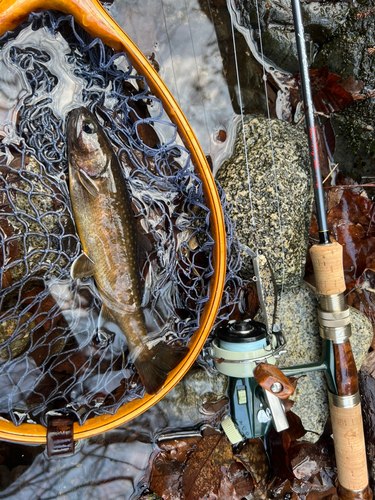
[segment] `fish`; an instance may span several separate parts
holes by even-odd
[[[68,115],[66,123],[67,149],[69,168],[69,187],[74,216],[83,251],[73,263],[71,269],[71,277],[76,280],[93,276],[102,301],[102,307],[99,318],[99,325],[114,323],[126,338],[130,357],[148,394],[155,394],[163,385],[170,371],[176,367],[188,353],[188,347],[168,345],[161,341],[155,345],[155,339],[151,343],[142,305],[142,291],[139,262],[141,250],[151,243],[137,229],[129,192],[123,171],[107,136],[94,114],[82,106],[72,110]]]

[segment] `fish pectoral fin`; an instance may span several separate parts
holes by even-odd
[[[99,190],[95,183],[85,171],[81,170],[78,173],[78,178],[83,187],[87,190],[89,194],[95,197],[99,196]]]
[[[104,326],[108,323],[114,323],[114,319],[108,307],[103,303],[100,313],[98,321],[99,328],[103,327]]]
[[[73,263],[71,270],[71,275],[72,279],[80,279],[90,277],[94,275],[94,264],[92,260],[83,252]]]

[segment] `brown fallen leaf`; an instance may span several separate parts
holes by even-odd
[[[351,104],[355,101],[361,99],[365,99],[367,96],[359,94],[364,84],[362,81],[357,81],[352,77],[342,80],[341,76],[329,72],[327,66],[321,69],[309,71],[310,75],[311,87],[314,105],[316,111],[324,114],[329,115],[342,109]],[[291,104],[294,109],[301,99],[298,91],[300,76],[294,75],[295,86],[291,90]]]
[[[334,487],[332,487],[328,490],[324,491],[320,491],[314,490],[310,491],[307,497],[306,496],[306,500],[339,500],[339,496],[337,494],[337,489]]]
[[[167,440],[160,443],[159,446],[162,451],[162,455],[167,459],[171,461],[177,461],[183,463],[186,461],[188,453],[192,451],[197,444],[201,439],[200,437],[186,437],[182,439]]]
[[[230,480],[228,476],[224,476],[220,484],[216,497],[217,500],[241,500],[237,495],[233,484]]]
[[[332,209],[337,205],[339,204],[344,191],[340,186],[334,187],[332,185],[332,189],[329,190],[327,194],[327,208],[328,212]]]
[[[218,500],[240,500],[248,495],[254,489],[254,483],[251,476],[242,464],[235,462],[232,452],[232,447],[226,437],[213,428],[205,428],[202,438],[197,437],[166,441],[159,444],[160,452],[152,457],[153,461],[150,467],[151,471],[150,490],[163,498],[163,500],[199,499],[209,496]]]
[[[286,414],[289,425],[288,429],[279,433],[278,434],[272,426],[265,438],[267,451],[270,461],[270,465],[275,476],[284,479],[293,479],[294,475],[292,471],[291,462],[296,453],[294,446],[296,440],[304,436],[306,432],[299,417],[290,410]]]
[[[184,500],[198,500],[215,491],[218,492],[222,479],[222,473],[220,464],[224,465],[228,463],[228,448],[229,442],[225,436],[220,434],[206,436],[201,439],[187,461],[184,471],[181,484],[182,496]]]
[[[345,79],[340,81],[340,86],[348,92],[352,96],[354,100],[362,100],[365,96],[360,93],[363,87],[364,83],[365,82],[355,80],[353,76],[350,76]]]
[[[208,401],[202,404],[201,412],[204,416],[207,423],[211,426],[219,426],[222,420],[224,415],[228,412],[228,406],[229,402],[228,398],[224,397],[216,401]]]
[[[252,478],[250,474],[242,464],[238,462],[234,462],[229,468],[227,474],[233,485],[235,492],[240,499],[247,496],[254,488],[254,483]]]
[[[319,440],[314,444],[307,442],[293,442],[289,450],[290,466],[292,468],[294,477],[288,479],[282,478],[277,480],[270,489],[274,499],[282,499],[289,498],[317,500],[327,500],[337,494],[335,486],[337,479],[333,450],[333,443],[330,435],[332,431],[328,426]]]
[[[246,319],[253,319],[256,315],[259,308],[259,300],[255,285],[253,282],[243,283],[240,293],[240,303],[236,305],[228,320],[242,321]]]
[[[10,223],[8,217],[5,213],[9,209],[2,209],[0,216],[0,240],[2,243],[2,251],[0,254],[0,265],[3,270],[1,288],[6,288],[12,284],[12,279],[9,267],[20,258],[19,244],[20,240],[16,236],[14,228]],[[4,271],[5,265],[8,269]]]
[[[351,284],[351,290],[347,296],[347,304],[361,311],[372,323],[374,332],[375,335],[375,268],[366,268],[358,280]],[[373,340],[371,348],[375,349],[375,341]],[[371,265],[375,267],[373,260]]]
[[[266,480],[269,470],[268,461],[263,442],[259,437],[254,439],[249,439],[240,446],[240,450],[233,457],[244,466],[248,471],[253,479],[256,486],[258,487],[262,480]]]
[[[160,496],[165,500],[180,500],[180,483],[181,477],[184,471],[185,462],[188,455],[202,438],[196,437],[189,437],[182,439],[165,441],[159,444],[160,452],[156,456],[152,464],[150,483],[150,489],[156,494]]]
[[[334,462],[332,457],[324,447],[317,444],[316,445],[309,443],[301,446],[296,456],[291,461],[293,472],[296,478],[307,481],[313,476],[318,474],[322,468],[329,467],[334,468]],[[333,481],[330,480],[327,485],[329,487],[333,486]]]
[[[372,200],[350,190],[344,190],[337,205],[331,208],[327,216],[328,222],[332,225],[337,225],[341,220],[346,220],[354,224],[361,224],[367,235],[371,236],[371,235],[375,236],[375,222],[374,218],[375,214],[375,204]]]
[[[218,444],[212,453],[212,466],[230,466],[234,461],[232,447],[230,443],[224,435],[223,435],[221,440],[218,443]]]
[[[375,251],[375,237],[367,237],[363,226],[359,224],[353,224],[344,220],[334,228],[337,241],[343,246],[343,260],[346,283],[349,284],[354,280],[360,277],[366,268],[367,260]]]
[[[166,464],[161,461],[162,460],[157,459],[154,464],[152,479],[150,485],[150,489],[159,496],[162,496],[163,500],[180,500],[179,485],[181,475],[184,467],[183,463],[178,462],[174,462]]]

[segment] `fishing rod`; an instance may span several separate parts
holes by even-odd
[[[255,322],[231,322],[217,331],[211,350],[211,356],[218,371],[230,377],[230,415],[222,423],[223,430],[233,444],[249,438],[266,436],[271,421],[278,432],[288,427],[280,401],[290,396],[294,391],[285,377],[323,370],[326,374],[339,484],[338,491],[341,499],[372,499],[372,494],[369,487],[360,399],[358,389],[358,376],[349,340],[351,333],[349,310],[345,303],[344,294],[346,288],[343,270],[343,252],[340,243],[330,241],[325,208],[315,120],[301,11],[299,0],[291,0],[294,20],[310,155],[314,186],[314,192],[319,230],[319,244],[313,246],[310,251],[314,267],[317,291],[320,295],[320,306],[318,310],[319,329],[322,339],[322,358],[319,362],[296,366],[279,368],[272,366],[283,352],[286,342],[274,321],[269,321],[265,329]],[[261,285],[267,270],[264,257],[253,252],[254,273],[264,318],[268,313],[262,305],[265,294],[269,300],[269,291]],[[262,44],[260,35],[260,46],[265,82],[266,78]]]
[[[297,47],[301,82],[314,187],[314,194],[319,232],[319,243],[309,249],[313,264],[317,290],[320,295],[320,306],[317,311],[321,338],[332,345],[334,360],[336,390],[329,389],[328,393],[339,485],[339,496],[343,499],[363,499],[373,498],[369,487],[361,406],[358,388],[358,375],[350,343],[351,330],[349,310],[345,302],[344,293],[346,289],[343,267],[343,248],[338,242],[331,242],[327,222],[319,158],[319,152],[305,41],[300,0],[291,0]]]

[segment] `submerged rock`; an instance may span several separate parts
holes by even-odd
[[[77,252],[79,244],[69,206],[68,192],[65,183],[48,175],[43,167],[34,157],[30,156],[23,158],[19,155],[15,155],[9,166],[0,165],[0,186],[1,196],[0,227],[4,236],[2,242],[4,258],[0,258],[0,262],[4,267],[3,271],[6,279],[2,284],[4,288],[32,276],[52,276],[61,277],[70,267],[70,260]]]
[[[289,0],[281,0],[277,2],[261,2],[254,0],[241,0],[238,6],[241,16],[242,25],[251,26],[254,30],[254,40],[258,41],[261,35],[264,55],[280,68],[291,73],[298,73],[299,69],[291,5]],[[302,2],[301,7],[305,33],[306,46],[309,63],[312,62],[318,47],[329,41],[344,23],[350,11],[349,3],[345,2]],[[258,11],[260,22],[260,31],[258,24]]]
[[[372,182],[374,178],[375,144],[375,137],[374,133],[375,125],[374,121],[375,111],[375,104],[374,99],[366,99],[354,103],[350,106],[331,116],[331,122],[335,135],[335,142],[334,161],[339,164],[340,170],[348,175],[359,183],[365,183]]]
[[[36,322],[32,320],[32,313],[27,312],[17,311],[17,316],[13,315],[13,316],[3,318],[0,323],[0,364],[4,361],[15,358],[26,351],[29,348],[31,340],[30,335],[31,330],[35,327]],[[15,336],[15,331],[18,334]],[[12,341],[9,340],[13,337]]]
[[[171,391],[154,407],[156,411],[163,414],[168,428],[196,428],[205,423],[213,423],[212,420],[217,412],[216,405],[220,408],[226,405],[226,392],[228,381],[226,376],[218,373],[214,375],[208,373],[208,371],[202,368],[192,368],[185,376],[179,384]]]
[[[226,193],[228,202],[233,203],[231,216],[236,225],[236,232],[241,244],[245,244],[254,251],[260,250],[270,261],[278,285],[284,284],[284,288],[292,288],[299,285],[303,277],[311,216],[313,194],[306,134],[304,131],[288,123],[275,119],[269,120],[264,117],[250,115],[245,118],[244,132],[246,137],[247,159],[246,157],[241,124],[239,126],[232,156],[223,163],[216,176]],[[245,255],[241,273],[243,278],[249,280],[252,276],[251,258]],[[249,170],[248,178],[247,163]]]
[[[339,75],[344,79],[350,77],[363,82],[362,95],[371,95],[375,87],[375,18],[373,10],[374,4],[373,0],[359,0],[361,1],[349,4],[349,13],[347,21],[321,49],[315,59],[313,67],[319,69],[325,67],[332,73]],[[373,177],[373,167],[375,155],[374,118],[375,105],[373,97],[357,101],[350,106],[331,116],[331,121],[335,134],[335,144],[334,161],[339,164],[341,170],[359,182],[365,177]],[[368,183],[368,178],[363,180]]]
[[[321,361],[322,353],[322,340],[319,334],[319,328],[317,318],[317,309],[319,298],[315,289],[304,281],[300,289],[297,293],[290,292],[283,295],[280,306],[281,325],[287,340],[288,352],[277,361],[278,367],[293,366]],[[296,390],[291,399],[295,401],[292,411],[299,416],[305,429],[311,431],[303,438],[313,442],[317,441],[323,431],[329,413],[326,378],[323,372],[313,372],[299,377]],[[370,320],[356,309],[350,307],[352,336],[350,340],[357,368],[360,368],[366,356],[373,337],[373,330]]]

